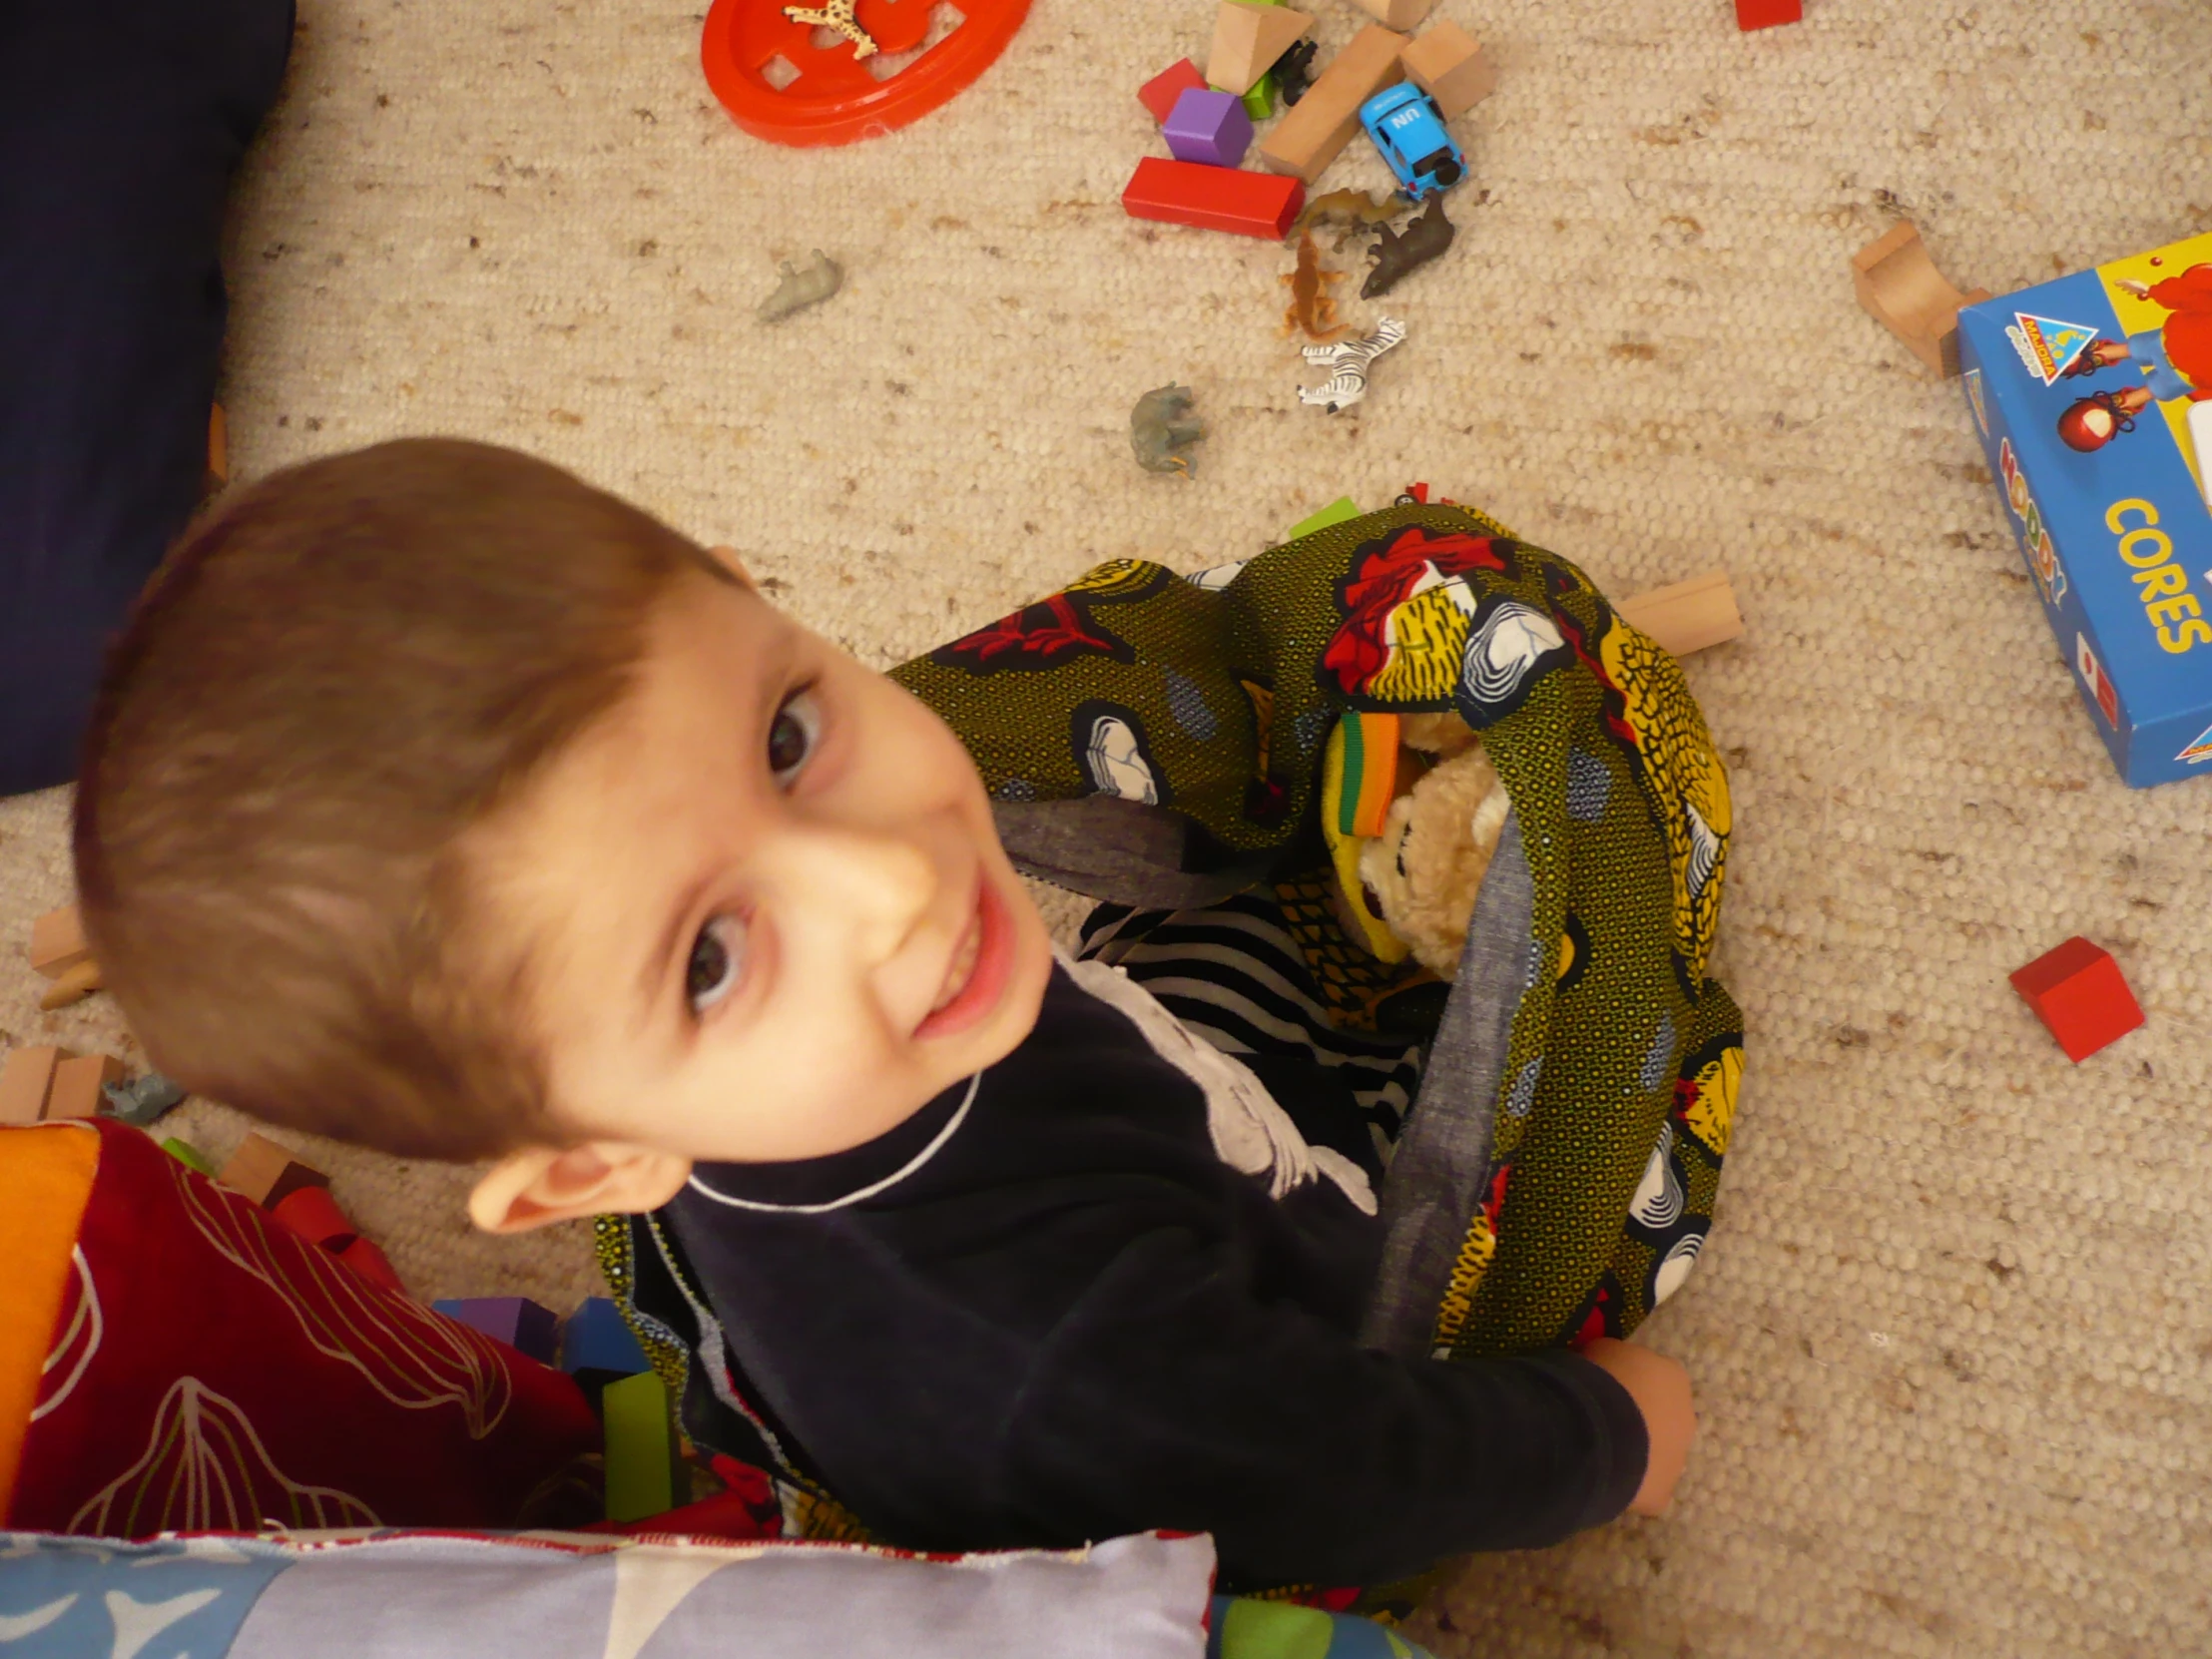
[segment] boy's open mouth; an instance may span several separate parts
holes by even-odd
[[[1013,938],[1005,906],[987,875],[979,879],[976,908],[948,963],[945,978],[931,1011],[913,1032],[916,1038],[949,1035],[977,1022],[995,1007],[1010,972]]]

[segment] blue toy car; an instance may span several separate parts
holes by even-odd
[[[1456,186],[1465,175],[1465,157],[1447,131],[1439,110],[1429,97],[1412,83],[1400,83],[1369,99],[1359,111],[1364,127],[1392,172],[1404,194],[1417,202]]]

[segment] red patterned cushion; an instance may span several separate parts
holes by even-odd
[[[85,1211],[5,1520],[13,1527],[137,1538],[168,1530],[416,1526],[501,1527],[516,1524],[534,1495],[558,1483],[577,1455],[598,1449],[599,1428],[571,1379],[362,1277],[242,1198],[175,1161],[139,1130],[102,1120],[98,1170]]]

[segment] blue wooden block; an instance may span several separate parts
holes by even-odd
[[[447,1299],[433,1302],[432,1310],[510,1346],[534,1360],[550,1366],[556,1362],[560,1323],[552,1311],[524,1297]]]
[[[1254,136],[1252,119],[1238,96],[1209,89],[1189,89],[1181,94],[1161,131],[1171,151],[1178,160],[1230,168],[1238,168]]]
[[[613,1301],[602,1296],[586,1299],[569,1318],[564,1329],[560,1365],[572,1375],[588,1371],[628,1377],[651,1370],[650,1363]]]

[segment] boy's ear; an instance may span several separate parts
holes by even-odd
[[[742,585],[749,590],[758,591],[757,583],[743,564],[740,556],[735,548],[727,545],[717,545],[707,549],[709,555],[721,565]]]
[[[690,1159],[629,1143],[598,1141],[566,1149],[531,1147],[504,1156],[479,1178],[467,1201],[471,1219],[483,1232],[512,1234],[559,1222],[607,1212],[644,1213],[666,1205],[686,1183],[693,1168]]]

